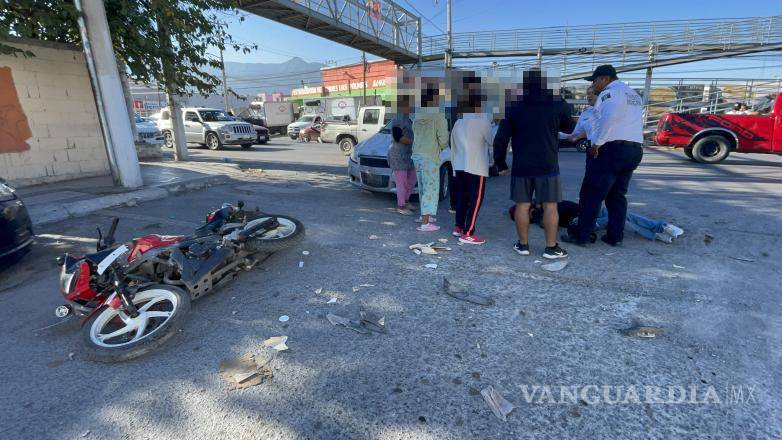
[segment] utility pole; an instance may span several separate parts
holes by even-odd
[[[367,71],[367,67],[366,56],[365,52],[362,51],[363,77],[362,82],[363,80],[363,106],[367,105],[366,97],[367,81],[366,77]]]
[[[446,69],[450,69],[452,66],[453,42],[452,39],[452,0],[447,0],[446,8],[447,8],[446,14],[447,16],[447,47],[445,57],[445,65]]]
[[[89,73],[95,96],[96,105],[113,180],[115,185],[127,188],[136,188],[142,186],[143,182],[127,107],[114,51],[103,2],[98,0],[76,0],[75,5],[79,12],[78,23]]]
[[[225,66],[223,54],[223,50],[222,45],[224,44],[223,35],[223,31],[222,26],[219,30],[220,42],[219,50],[222,75],[222,84],[224,100],[224,109],[227,113],[229,110],[228,85],[227,87]]]

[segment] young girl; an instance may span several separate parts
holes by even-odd
[[[397,200],[397,211],[403,215],[411,215],[409,200],[416,183],[416,174],[412,158],[412,145],[414,137],[410,112],[410,97],[406,95],[398,95],[397,113],[392,124],[392,136],[394,141],[391,146],[388,153],[389,166],[392,170],[395,183]]]
[[[414,163],[419,187],[419,194],[421,214],[421,225],[416,229],[423,232],[431,232],[439,230],[433,219],[437,212],[439,198],[440,178],[439,168],[440,158],[440,152],[448,145],[448,129],[447,122],[443,114],[439,109],[439,88],[430,85],[423,91],[421,99],[421,109],[416,111],[413,123],[414,140],[412,146],[412,159]]]

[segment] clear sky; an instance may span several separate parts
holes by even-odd
[[[782,0],[682,0],[674,1],[603,0],[599,1],[578,0],[453,0],[453,32],[463,32],[551,26],[707,18],[733,18],[757,16],[782,15]],[[266,19],[248,14],[243,23],[233,22],[229,26],[229,32],[236,40],[256,43],[260,49],[248,55],[226,52],[226,61],[249,62],[283,62],[295,55],[309,61],[345,63],[360,62],[361,52]],[[782,77],[782,51],[770,56],[757,56],[749,59],[693,64],[665,68],[661,73],[672,74],[702,70],[705,77],[728,75],[715,73],[712,69],[727,68],[731,76],[741,77],[756,76],[772,78],[776,75]],[[445,0],[398,0],[399,4],[412,12],[416,9],[424,16],[424,35],[440,34],[446,27]],[[751,66],[753,70],[740,70]]]

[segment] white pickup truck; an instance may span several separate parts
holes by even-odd
[[[357,122],[347,121],[327,121],[322,124],[320,139],[322,142],[333,143],[337,143],[341,151],[346,155],[350,155],[356,144],[370,138],[381,130],[392,118],[388,108],[383,106],[367,106],[359,110]]]

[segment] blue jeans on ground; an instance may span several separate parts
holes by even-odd
[[[656,233],[663,233],[666,222],[650,219],[638,214],[628,211],[626,217],[626,225],[642,237],[654,241]],[[607,227],[609,218],[607,209],[603,206],[600,210],[598,217],[596,220],[596,227],[599,231]]]

